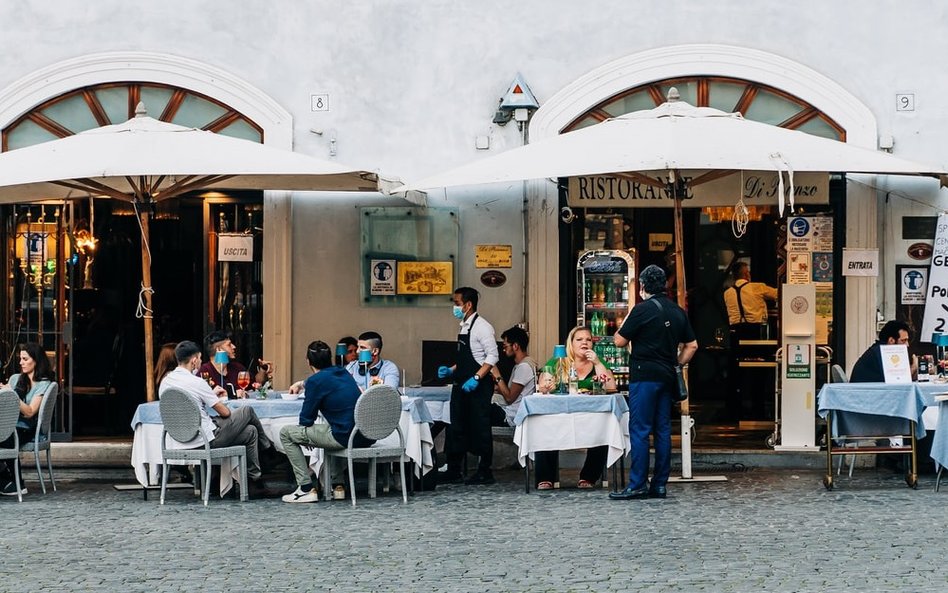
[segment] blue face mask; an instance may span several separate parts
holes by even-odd
[[[454,305],[452,311],[454,316],[458,319],[462,319],[464,318],[464,314],[462,306],[456,305]]]

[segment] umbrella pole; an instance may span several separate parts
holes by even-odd
[[[139,299],[144,299],[143,321],[144,325],[145,369],[146,401],[151,402],[155,400],[153,342],[152,296],[151,283],[151,260],[149,248],[149,221],[147,209],[141,209],[139,213],[142,245],[142,294]]]

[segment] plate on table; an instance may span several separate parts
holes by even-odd
[[[290,401],[299,399],[303,395],[299,393],[293,394],[286,391],[282,391],[278,392],[281,399],[286,400],[290,400]]]

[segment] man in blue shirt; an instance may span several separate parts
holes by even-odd
[[[287,457],[291,464],[298,487],[293,493],[283,496],[283,502],[295,503],[314,502],[318,500],[316,477],[311,475],[306,456],[302,452],[300,445],[317,447],[329,450],[340,450],[346,448],[355,425],[354,416],[355,405],[361,392],[347,370],[332,365],[332,351],[324,341],[314,341],[307,347],[307,359],[313,373],[304,383],[304,399],[298,426],[284,426],[279,433]],[[354,443],[357,448],[371,445],[372,441],[357,434]],[[321,413],[326,423],[315,422]]]
[[[372,358],[368,363],[362,363],[356,360],[347,364],[346,369],[363,391],[372,385],[385,384],[397,389],[400,381],[400,372],[394,362],[381,358],[382,338],[377,332],[369,331],[359,335],[357,346],[359,352],[370,351]]]

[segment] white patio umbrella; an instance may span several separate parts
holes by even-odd
[[[728,113],[708,107],[696,107],[678,100],[678,91],[672,87],[667,102],[655,108],[622,115],[585,128],[545,139],[467,164],[395,189],[394,192],[538,179],[594,175],[612,175],[663,189],[675,208],[675,242],[677,293],[679,306],[685,307],[686,286],[682,250],[682,202],[686,189],[739,172],[777,172],[779,176],[779,208],[782,216],[786,200],[793,207],[793,172],[888,174],[940,177],[945,185],[946,168],[916,163],[887,154],[800,132],[744,119],[740,113]],[[682,426],[690,422],[687,399],[682,405]]]
[[[146,116],[143,105],[139,104],[135,117],[124,123],[93,129],[71,136],[0,154],[0,203],[9,203],[104,196],[133,203],[141,223],[142,239],[142,291],[145,312],[144,319],[146,378],[146,394],[149,401],[154,399],[151,277],[148,214],[153,204],[194,190],[239,189],[304,191],[379,191],[380,176],[373,172],[356,169],[244,140],[159,121]]]

